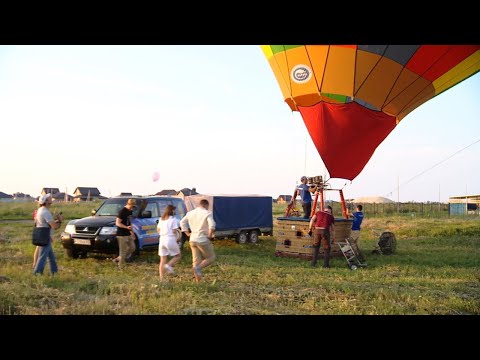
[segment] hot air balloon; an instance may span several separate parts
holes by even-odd
[[[403,118],[422,104],[476,73],[480,70],[480,46],[476,45],[263,45],[262,49],[280,86],[284,99],[293,111],[299,111],[311,137],[331,177],[352,180],[359,175],[377,148]],[[351,145],[355,145],[355,152],[351,151]]]
[[[156,172],[153,172],[152,176],[152,180],[153,182],[157,182],[158,181],[160,177],[160,173],[158,171],[154,171]]]

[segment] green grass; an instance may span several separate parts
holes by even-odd
[[[214,242],[217,258],[216,263],[204,270],[204,282],[195,284],[191,270],[191,253],[187,243],[181,262],[174,268],[178,274],[162,285],[158,279],[158,257],[155,252],[144,252],[122,272],[105,256],[90,254],[88,258],[75,260],[67,259],[58,240],[53,244],[60,270],[58,276],[50,277],[48,263],[43,276],[32,276],[32,257],[34,249],[30,242],[31,224],[23,222],[0,222],[0,314],[476,314],[480,314],[480,218],[439,219],[397,218],[365,219],[361,237],[361,245],[367,257],[368,267],[354,271],[347,269],[345,258],[333,258],[331,269],[311,268],[307,261],[274,257],[275,238],[263,237],[258,245],[238,245],[232,240],[218,240]],[[378,240],[372,230],[394,231],[397,239],[397,252],[389,257],[370,254]]]
[[[62,202],[54,203],[49,210],[53,213],[62,212],[65,219],[68,220],[82,218],[90,215],[93,209],[98,209],[102,202],[101,200],[94,200],[96,201],[74,203],[72,202],[66,203]],[[0,202],[0,220],[33,220],[32,215],[35,209],[39,209],[36,202],[18,203],[12,202],[8,203]]]

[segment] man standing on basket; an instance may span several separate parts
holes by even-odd
[[[292,199],[291,203],[294,203],[297,196],[300,195],[305,219],[308,219],[310,216],[312,204],[312,198],[311,193],[314,193],[316,190],[316,186],[310,186],[306,183],[308,183],[308,178],[305,176],[301,176],[301,184],[297,188],[295,193]]]

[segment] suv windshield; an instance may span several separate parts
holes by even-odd
[[[125,206],[128,199],[124,198],[126,199],[110,199],[104,202],[101,206],[96,212],[96,216],[117,216],[120,210]],[[134,207],[132,216],[136,217],[138,213],[138,207]]]
[[[137,205],[133,210],[132,216],[136,218],[139,214],[139,211],[151,211],[151,217],[161,217],[167,205],[171,204],[176,207],[175,214],[181,218],[185,216],[184,208],[181,199],[157,198],[155,199],[136,199]],[[112,198],[105,201],[96,212],[96,216],[117,216],[120,210],[125,206],[128,199],[126,198]]]

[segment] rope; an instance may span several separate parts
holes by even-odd
[[[480,138],[472,143],[461,149],[439,162],[427,169],[416,175],[407,181],[398,186],[393,190],[385,195],[386,196],[387,196],[398,190],[401,186],[403,186],[409,183],[418,177],[429,171],[439,165],[448,160],[459,153],[468,148],[479,142],[480,142]]]

